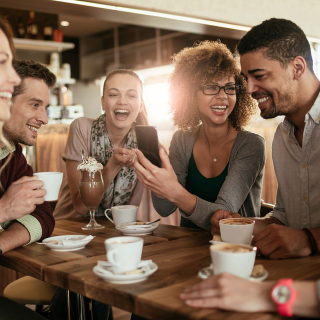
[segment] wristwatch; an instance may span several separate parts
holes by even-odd
[[[272,300],[276,303],[279,315],[290,317],[293,315],[292,310],[292,305],[295,301],[297,297],[296,291],[295,290],[292,285],[293,280],[291,279],[280,279],[276,285],[273,288],[271,292],[271,296]]]

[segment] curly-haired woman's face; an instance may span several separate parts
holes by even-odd
[[[233,110],[236,103],[236,97],[235,90],[233,93],[233,89],[235,84],[235,76],[231,76],[218,80],[214,79],[199,90],[198,90],[197,94],[198,108],[201,119],[203,123],[208,123],[212,122],[215,124],[222,124],[227,121],[229,116]],[[218,92],[220,88],[220,92],[216,94],[212,94]]]

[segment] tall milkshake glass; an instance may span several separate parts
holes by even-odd
[[[80,195],[82,202],[86,205],[89,210],[90,214],[90,222],[86,225],[81,228],[87,230],[91,230],[104,228],[105,226],[97,223],[95,219],[95,211],[97,207],[100,203],[102,199],[104,192],[104,184],[102,176],[101,170],[99,170],[92,172],[85,170],[81,170],[81,175],[79,183],[79,187]]]

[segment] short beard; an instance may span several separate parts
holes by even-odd
[[[276,117],[280,115],[282,115],[281,107],[275,105],[273,101],[272,106],[272,107],[267,110],[261,110],[261,117],[265,119],[271,119]]]
[[[15,133],[14,133],[7,129],[5,124],[4,123],[3,130],[3,134],[6,138],[9,141],[13,141],[11,142],[23,144],[27,146],[32,146],[35,144],[35,140],[34,142],[30,142],[27,138],[27,137],[19,135]]]
[[[272,107],[267,110],[261,110],[261,116],[265,119],[269,119],[277,117],[282,115],[286,116],[290,114],[296,110],[297,108],[294,103],[293,94],[292,90],[288,89],[284,94],[279,97],[279,101],[277,105],[275,104],[273,100],[273,96],[271,94],[272,102]]]

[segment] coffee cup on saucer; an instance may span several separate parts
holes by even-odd
[[[215,275],[225,272],[244,278],[249,278],[252,272],[255,260],[257,248],[247,245],[243,245],[228,243],[223,243],[219,244],[211,245],[210,248],[213,270]]]
[[[136,270],[141,260],[143,245],[143,239],[138,237],[116,237],[105,240],[105,245],[107,252],[107,259],[112,267],[113,273],[117,275],[122,274],[128,271]]]
[[[219,221],[220,231],[221,237],[223,242],[233,243],[244,244],[250,245],[251,243],[255,221],[247,218],[226,218],[228,219],[223,219]]]
[[[42,188],[46,190],[46,195],[44,196],[44,200],[47,201],[54,201],[58,199],[59,192],[63,177],[63,173],[59,172],[38,172],[33,174],[35,175],[33,176],[37,176],[38,180],[39,180],[43,181],[44,185]]]
[[[124,223],[135,222],[137,218],[138,208],[137,206],[133,205],[121,205],[119,206],[115,206],[110,209],[106,209],[104,213],[108,220],[110,220],[115,226],[119,226]],[[113,221],[108,215],[109,210],[110,211],[111,211],[113,219]]]

